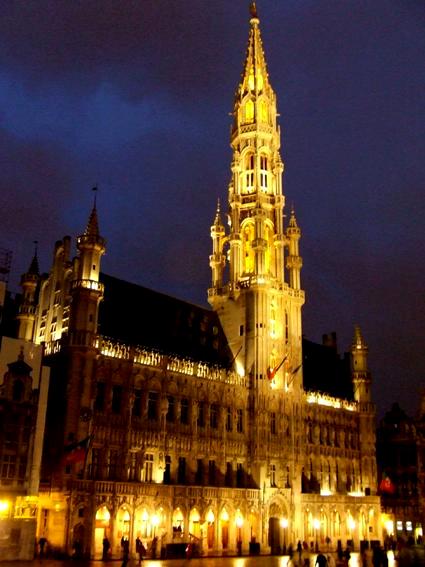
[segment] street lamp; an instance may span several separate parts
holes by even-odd
[[[280,521],[280,525],[283,531],[283,548],[282,552],[285,556],[286,552],[286,530],[288,526],[288,519],[286,518],[281,518]]]

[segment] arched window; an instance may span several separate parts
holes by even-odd
[[[248,100],[245,105],[245,123],[252,123],[254,120],[254,104],[252,100]]]
[[[269,179],[268,178],[268,160],[267,156],[261,154],[260,159],[260,187],[263,192],[268,192]]]
[[[245,159],[245,191],[248,193],[252,193],[254,190],[254,179],[255,159],[254,154],[248,154]]]

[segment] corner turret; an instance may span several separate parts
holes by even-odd
[[[355,329],[353,341],[351,348],[352,362],[352,374],[355,400],[358,402],[362,402],[371,403],[371,376],[369,371],[367,362],[368,348],[364,340],[359,326],[356,326]]]
[[[92,346],[97,330],[98,310],[99,304],[103,297],[103,284],[99,280],[101,258],[106,249],[104,238],[100,235],[95,198],[93,207],[85,231],[77,240],[77,246],[79,253],[76,264],[76,277],[72,283],[72,306],[70,322],[70,345]]]
[[[286,262],[286,266],[289,272],[289,283],[291,288],[298,290],[300,289],[300,271],[302,267],[302,259],[299,253],[299,241],[301,237],[301,231],[297,223],[294,210],[292,207],[289,223],[286,232],[289,250],[289,253]]]
[[[21,278],[21,286],[23,290],[23,297],[17,317],[18,325],[17,335],[19,339],[30,341],[33,339],[36,309],[36,300],[35,302],[36,291],[40,278],[37,251],[37,243],[35,240],[35,249],[33,257],[28,270]]]

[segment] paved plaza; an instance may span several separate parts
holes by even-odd
[[[182,559],[154,560],[147,559],[143,561],[142,567],[287,567],[289,556],[260,556],[258,557],[220,557],[193,559],[188,560]],[[106,564],[99,560],[97,561],[77,561],[69,560],[65,561],[45,560],[36,560],[28,562],[23,561],[5,562],[0,562],[1,567],[102,567],[106,565],[110,567],[121,567],[121,561],[110,561]],[[352,552],[349,567],[360,567],[361,563],[357,553]],[[393,556],[389,554],[389,567],[397,565],[394,561]],[[139,567],[138,562],[133,560],[128,563],[128,567]],[[312,556],[310,562],[310,567],[314,567],[316,557]]]

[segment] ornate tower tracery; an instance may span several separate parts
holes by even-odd
[[[253,2],[251,9],[249,38],[242,76],[235,95],[231,136],[231,146],[233,153],[228,197],[229,233],[225,233],[218,208],[211,230],[213,253],[210,258],[212,273],[212,286],[208,291],[209,302],[219,315],[234,355],[238,373],[251,376],[256,387],[271,382],[273,387],[288,390],[300,390],[302,386],[301,367],[301,308],[304,302],[304,294],[300,286],[300,273],[302,262],[299,252],[299,241],[301,234],[293,210],[286,230],[283,223],[285,200],[282,188],[283,163],[280,154],[280,129],[277,122],[276,96],[270,83],[262,42],[257,11]],[[228,281],[223,281],[228,273]]]

